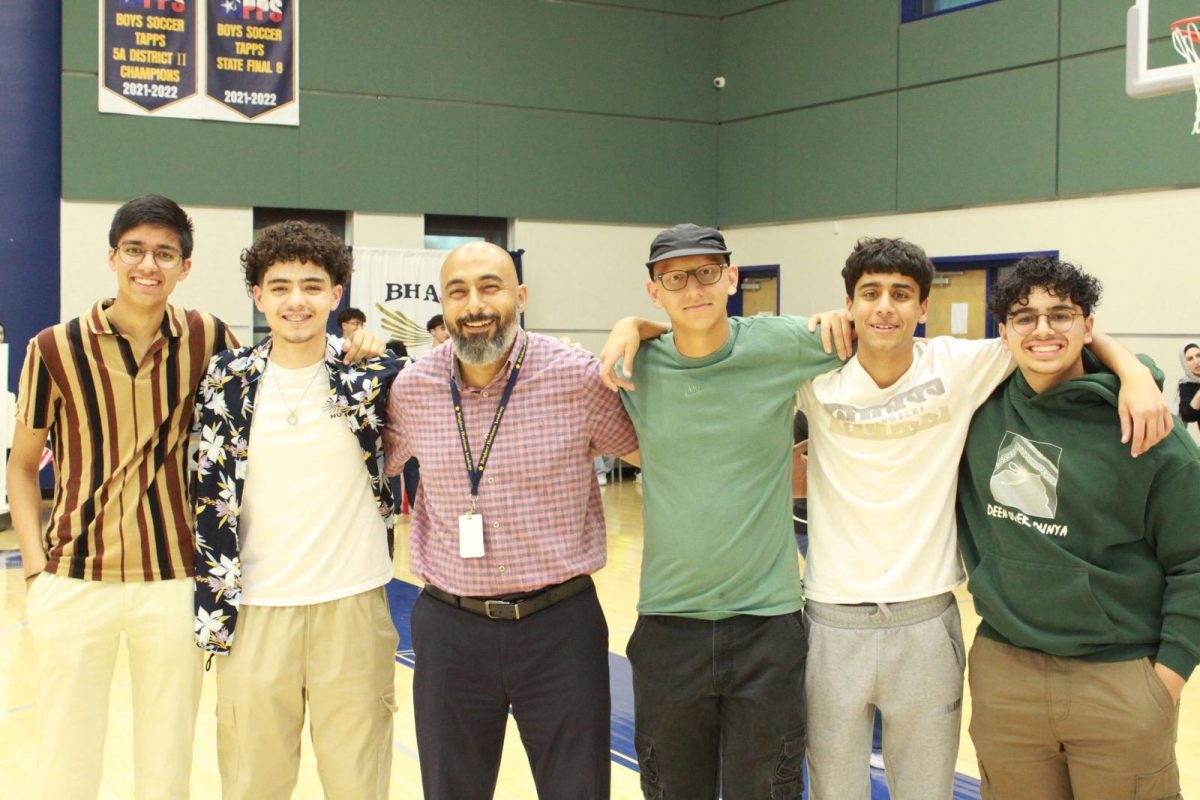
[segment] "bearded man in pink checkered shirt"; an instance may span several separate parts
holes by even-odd
[[[588,352],[521,329],[516,321],[527,297],[509,253],[492,244],[472,241],[449,254],[440,274],[444,319],[454,347],[439,347],[399,374],[390,393],[386,436],[387,472],[396,474],[410,456],[418,457],[423,477],[413,509],[411,567],[426,583],[410,618],[415,655],[414,710],[424,793],[431,800],[468,800],[493,796],[510,706],[530,761],[539,797],[608,798],[610,709],[607,628],[590,576],[606,562],[605,524],[592,453],[626,455],[637,449],[636,435],[618,397],[601,384],[598,361]]]

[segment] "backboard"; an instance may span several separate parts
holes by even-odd
[[[1181,63],[1152,69],[1147,66],[1150,38],[1169,37],[1172,32],[1168,29],[1150,31],[1150,0],[1135,0],[1135,4],[1128,9],[1126,20],[1126,92],[1132,98],[1141,99],[1193,89],[1192,69],[1180,58]],[[1200,2],[1195,13],[1200,14]]]

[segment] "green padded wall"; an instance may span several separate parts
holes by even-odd
[[[1191,91],[1136,101],[1127,98],[1122,84],[1111,79],[1111,75],[1124,73],[1124,50],[1099,53],[1062,61],[1061,157],[1059,171],[1059,192],[1065,195],[1135,189],[1151,186],[1192,185],[1200,184],[1200,137],[1190,135],[1195,99]],[[1173,51],[1169,43],[1154,44],[1151,55],[1165,57],[1164,49]]]
[[[952,206],[1054,197],[1056,178],[1056,64],[1046,64],[903,91],[899,99],[899,150],[898,155],[899,209],[905,211]]]
[[[887,212],[896,208],[897,176],[897,98],[893,93],[797,111],[779,117],[776,199],[776,220],[786,220]]]
[[[1134,0],[1061,0],[1062,16],[1062,30],[1061,49],[1064,56],[1124,46],[1126,33],[1125,16],[1128,8],[1134,4]],[[1151,4],[1151,38],[1169,37],[1169,25],[1174,20],[1200,14],[1200,5],[1194,0],[1154,0]],[[1170,61],[1164,56],[1151,61],[1150,66],[1155,67],[1177,62],[1172,49]]]
[[[716,221],[717,95],[710,82],[718,67],[720,22],[718,0],[653,0],[569,5],[541,0],[380,0],[374,3],[303,2],[301,9],[301,124],[299,128],[102,115],[96,110],[97,16],[95,0],[67,0],[64,10],[64,133],[63,196],[68,199],[113,199],[148,190],[148,184],[187,203],[326,208],[636,222],[689,218],[711,223]]]
[[[898,0],[788,1],[746,9],[721,21],[721,65],[729,86],[720,94],[721,224],[783,221],[1021,201],[1100,192],[1200,184],[1200,139],[1189,136],[1193,99],[1189,92],[1139,102],[1124,95],[1124,14],[1133,0],[1001,0],[901,25]],[[1179,63],[1165,37],[1170,20],[1198,12],[1195,0],[1153,0],[1151,26],[1161,36],[1151,48],[1150,66]]]
[[[1053,0],[1001,0],[996,2],[940,15],[899,26],[899,81],[901,86],[911,86],[1056,59],[1058,45],[1058,3]]]
[[[728,86],[720,92],[721,121],[730,121],[756,114],[776,112],[894,89],[896,85],[896,28],[899,7],[879,0],[839,0],[835,3],[808,0],[774,5],[724,20],[721,29],[721,73],[728,79]]]
[[[302,126],[295,128],[100,115],[96,110],[97,0],[63,0],[63,196],[68,199],[110,199],[159,190],[191,203],[330,208],[648,223],[678,220],[746,224],[938,208],[1200,183],[1199,140],[1188,135],[1193,98],[1187,93],[1138,102],[1123,95],[1124,17],[1131,0],[1003,0],[901,25],[898,0],[595,0],[579,3],[526,0],[378,0],[372,3],[303,2],[301,42]],[[1178,62],[1165,37],[1167,22],[1196,11],[1196,0],[1154,0],[1152,67]],[[711,86],[715,75],[727,77],[725,90]]]
[[[763,222],[777,219],[774,209],[776,180],[777,116],[768,116],[720,125],[719,166],[719,195],[718,218],[723,225]]]

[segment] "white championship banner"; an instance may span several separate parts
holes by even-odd
[[[441,312],[439,289],[440,267],[450,252],[441,250],[408,250],[385,248],[353,247],[354,267],[349,305],[360,309],[367,315],[367,327],[387,339],[398,339],[404,342],[413,357],[427,352],[432,340],[425,327],[427,320]]]

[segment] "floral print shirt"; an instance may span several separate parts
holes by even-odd
[[[250,447],[249,439],[257,390],[271,350],[270,336],[255,346],[225,351],[213,357],[197,392],[191,436],[191,484],[195,518],[196,578],[194,632],[197,646],[212,653],[227,655],[232,647],[241,592],[240,540],[238,526]],[[388,389],[401,366],[399,359],[373,359],[347,366],[341,362],[341,339],[329,335],[325,359],[329,380],[326,410],[333,416],[344,420],[361,447],[380,515],[384,518],[391,553],[393,498],[385,470],[382,436]]]

